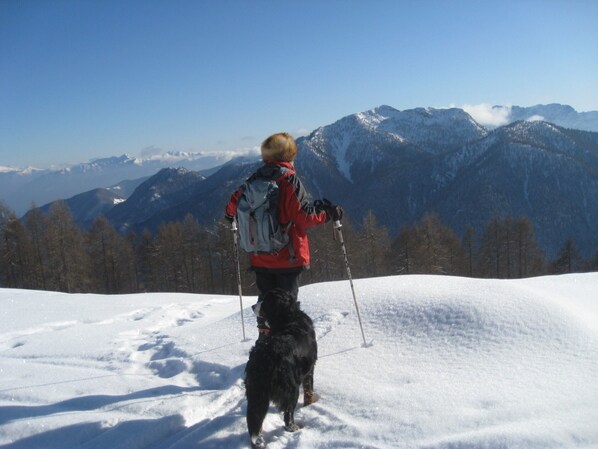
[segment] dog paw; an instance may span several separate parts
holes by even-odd
[[[266,448],[266,444],[264,439],[262,435],[259,435],[255,441],[255,442],[252,441],[251,449],[264,449]]]
[[[315,392],[310,392],[312,393],[304,393],[304,407],[312,404],[319,401],[320,400],[320,396],[319,394]]]
[[[292,423],[294,424],[286,425],[284,426],[285,431],[290,432],[294,432],[299,430],[303,428],[303,426],[296,423]]]

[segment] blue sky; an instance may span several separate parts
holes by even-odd
[[[401,109],[484,103],[527,106],[556,102],[571,105],[579,111],[598,110],[598,2],[593,0],[442,1],[426,0],[398,1],[305,0],[301,1],[227,0],[201,1],[59,0],[0,0],[0,165],[45,167],[126,153],[135,156],[148,151],[194,151],[231,150],[254,147],[271,133],[286,130],[298,136],[347,115],[385,104]]]

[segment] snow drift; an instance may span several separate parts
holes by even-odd
[[[374,346],[363,349],[348,282],[309,285],[300,289],[300,303],[316,324],[320,357],[316,369],[316,389],[322,398],[317,404],[297,410],[297,419],[307,427],[293,434],[283,432],[281,416],[271,407],[264,429],[269,448],[364,448],[371,449],[408,448],[596,448],[598,439],[598,273],[510,281],[482,280],[428,276],[405,276],[355,281],[367,338],[374,340]],[[177,294],[145,294],[116,296],[82,295],[16,290],[0,290],[0,448],[154,448],[248,448],[242,375],[252,341],[242,341],[238,297]],[[245,325],[252,339],[258,335],[249,309],[245,310]],[[247,308],[256,298],[244,298]]]

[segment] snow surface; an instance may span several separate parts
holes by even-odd
[[[376,449],[399,448],[598,448],[598,273],[506,281],[427,276],[405,276],[354,281],[367,339],[373,339],[373,347],[363,348],[348,281],[301,287],[300,298],[303,308],[312,316],[317,330],[320,357],[316,369],[316,389],[322,399],[311,407],[298,407],[297,418],[306,428],[296,433],[283,432],[281,417],[272,407],[263,428],[269,449],[357,448]],[[252,341],[243,341],[238,296],[174,294],[144,294],[115,296],[83,295],[0,289],[0,448],[111,448],[183,449],[192,448],[247,448],[243,371]],[[246,296],[244,313],[247,335],[255,340],[257,333],[249,307],[256,299]]]

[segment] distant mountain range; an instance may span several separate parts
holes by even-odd
[[[58,199],[65,199],[88,190],[99,188],[109,188],[126,180],[134,181],[154,175],[161,169],[171,167],[180,167],[202,172],[210,170],[238,156],[238,152],[224,152],[202,153],[170,152],[159,155],[154,155],[143,158],[137,158],[125,155],[94,160],[59,169],[47,169],[0,167],[0,199],[19,215],[24,214],[34,203],[39,206]]]
[[[523,107],[513,106],[511,107],[497,106],[492,107],[496,111],[504,111],[507,124],[519,121],[545,121],[556,124],[561,127],[588,131],[598,132],[598,111],[582,112],[578,112],[570,106],[555,104],[539,105],[529,107]]]
[[[527,216],[535,223],[537,239],[550,257],[554,257],[567,238],[571,238],[586,257],[598,248],[598,113],[576,113],[569,106],[549,105],[530,108],[510,107],[510,114],[520,120],[492,129],[482,126],[463,110],[422,108],[402,111],[386,106],[348,116],[298,139],[299,153],[297,171],[314,197],[327,197],[343,206],[352,222],[358,225],[369,210],[374,211],[380,223],[393,232],[420,219],[427,212],[435,212],[460,234],[471,224],[480,235],[488,220],[494,216]],[[257,156],[233,158],[207,177],[188,170],[163,170],[142,182],[132,194],[113,197],[90,193],[81,214],[88,224],[93,212],[102,209],[91,205],[95,202],[104,202],[102,212],[120,231],[156,230],[162,221],[181,220],[189,212],[206,226],[221,218],[224,205],[232,192],[260,163]],[[575,113],[586,128],[593,124],[594,131],[571,130]],[[540,116],[557,122],[566,118],[567,127],[541,120]]]

